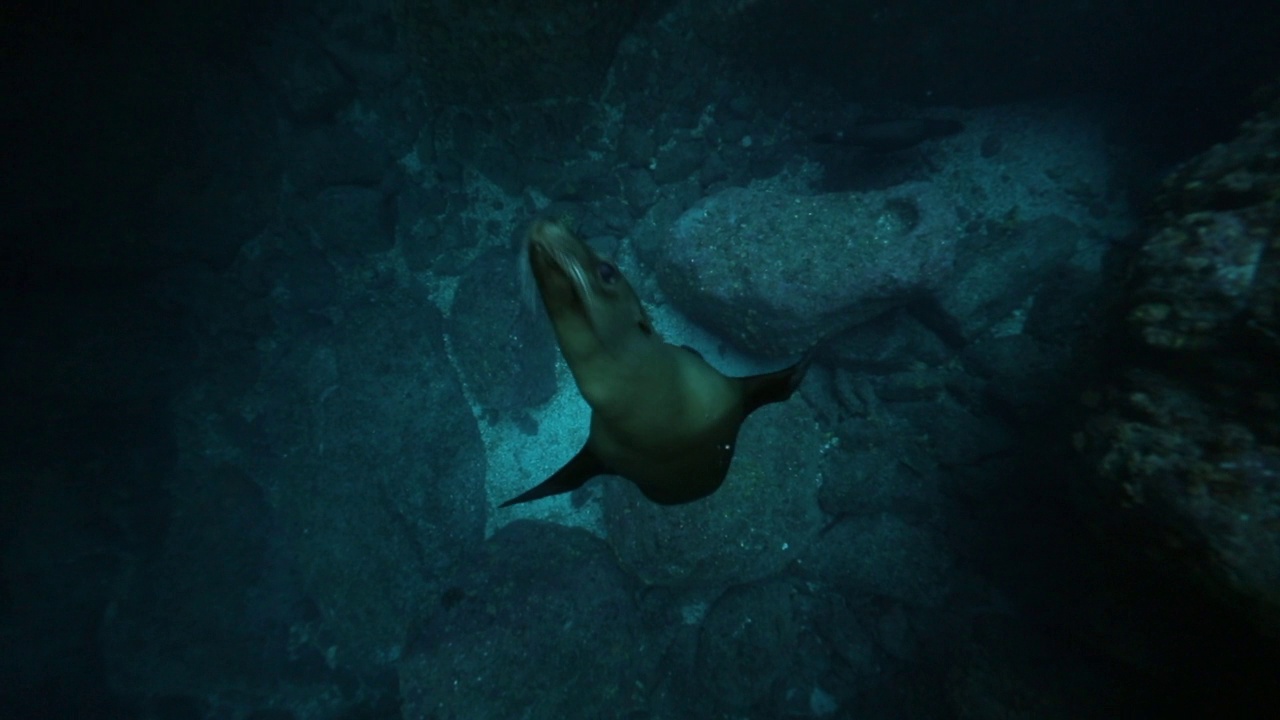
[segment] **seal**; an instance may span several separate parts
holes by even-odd
[[[784,370],[748,377],[727,377],[691,349],[669,344],[657,333],[633,288],[614,264],[598,256],[560,221],[539,220],[532,225],[525,247],[526,261],[575,383],[591,409],[590,434],[580,451],[548,479],[502,504],[501,508],[575,490],[598,475],[618,475],[634,483],[649,500],[665,505],[685,503],[708,496],[721,486],[729,469],[741,424],[757,407],[789,399],[806,374],[812,353]]]

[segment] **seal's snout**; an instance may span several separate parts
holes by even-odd
[[[540,220],[531,228],[526,246],[529,269],[536,280],[544,302],[550,311],[570,303],[580,308],[593,306],[595,302],[595,291],[585,265],[592,257],[590,251],[560,222]]]

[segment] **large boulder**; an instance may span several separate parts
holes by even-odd
[[[667,293],[696,319],[763,355],[784,355],[806,349],[821,338],[873,318],[937,285],[952,268],[957,237],[954,205],[933,183],[910,183],[884,193],[795,194],[760,184],[747,188],[729,188],[711,196],[682,215],[673,225],[670,242],[661,249],[659,277]]]

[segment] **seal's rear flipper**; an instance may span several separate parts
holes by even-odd
[[[576,455],[561,468],[541,483],[519,495],[503,503],[498,507],[506,507],[576,490],[593,477],[610,472],[585,445]]]
[[[741,378],[737,378],[745,386],[743,396],[747,415],[764,405],[784,401],[790,398],[802,381],[813,358],[814,350],[810,350],[801,360],[789,367],[775,372]]]

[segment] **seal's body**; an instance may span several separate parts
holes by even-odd
[[[652,501],[663,504],[684,503],[707,496],[721,486],[730,465],[739,428],[749,414],[762,405],[788,399],[807,370],[808,358],[783,371],[744,378],[725,377],[691,349],[665,343],[655,330],[631,286],[613,264],[599,257],[559,222],[539,221],[532,226],[526,246],[528,264],[568,365],[583,396],[592,409],[589,438],[576,456],[544,482],[504,503],[503,507],[574,490],[596,475],[615,474],[630,480]]]

